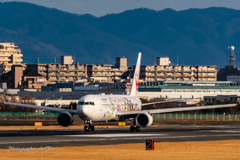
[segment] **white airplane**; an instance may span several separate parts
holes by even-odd
[[[21,104],[4,102],[3,105],[10,105],[14,106],[45,110],[57,112],[61,112],[57,119],[59,125],[66,127],[73,123],[73,114],[77,114],[85,123],[84,131],[94,131],[94,125],[92,125],[92,122],[125,121],[130,121],[134,124],[130,127],[130,131],[135,131],[139,132],[141,127],[145,127],[149,126],[153,123],[153,119],[152,114],[157,113],[164,113],[184,111],[197,110],[218,108],[225,107],[233,107],[237,105],[235,104],[218,105],[204,106],[186,107],[174,108],[161,109],[141,110],[141,107],[144,106],[159,103],[164,103],[172,101],[165,101],[148,103],[142,104],[141,100],[137,97],[140,69],[141,53],[139,53],[137,61],[131,90],[129,95],[104,95],[106,94],[98,95],[87,95],[80,98],[77,105],[77,110],[65,109],[59,108],[55,108],[40,106]]]

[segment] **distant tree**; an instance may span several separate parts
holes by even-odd
[[[169,108],[173,108],[176,106],[171,102],[169,103],[162,103],[156,104],[145,106],[142,107],[142,110],[153,109]],[[156,98],[148,100],[140,98],[140,99],[142,102],[143,103],[147,103],[156,102],[165,101],[165,99],[161,98]]]
[[[206,105],[214,105],[231,104],[237,104],[237,106],[235,107],[219,108],[213,109],[195,110],[191,111],[181,112],[179,113],[192,113],[190,114],[199,113],[230,113],[235,114],[240,112],[240,106],[239,102],[235,101],[225,100],[224,102],[220,101],[217,100],[217,101],[208,102]],[[145,106],[142,107],[142,110],[153,109],[173,108],[175,107],[177,107],[171,102],[169,103],[164,103],[156,104]],[[154,102],[165,101],[165,99],[161,98],[156,98],[149,100],[144,99],[140,98],[140,99],[142,102],[143,103],[149,103]],[[195,104],[197,105],[193,105],[181,106],[182,107],[189,107],[199,105],[201,104]]]
[[[71,102],[69,106],[69,109],[73,109],[76,110],[77,108],[77,103],[75,102]]]
[[[36,105],[36,104],[31,96],[27,96],[19,98],[20,97],[12,96],[8,96],[4,95],[0,97],[0,111],[3,112],[3,111],[6,112],[35,112],[36,110],[34,109],[22,107],[18,107],[14,106],[3,105],[3,102],[7,102],[18,103],[25,104]]]

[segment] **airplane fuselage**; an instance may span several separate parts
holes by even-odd
[[[134,96],[126,95],[86,95],[79,99],[77,106],[77,112],[80,118],[85,121],[85,120],[90,121],[109,121],[118,120],[117,112],[120,111],[136,111],[141,110],[141,101],[138,97]]]

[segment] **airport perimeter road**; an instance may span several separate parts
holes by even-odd
[[[216,123],[202,123],[198,124],[190,123],[181,124],[178,126],[152,127],[146,128],[142,128],[140,132],[130,132],[128,128],[97,129],[93,132],[87,132],[87,133],[82,130],[48,130],[10,131],[0,131],[0,148],[8,148],[9,146],[20,147],[33,147],[50,146],[54,147],[61,146],[73,146],[96,145],[123,144],[126,143],[145,143],[145,139],[152,139],[156,142],[167,142],[190,141],[200,141],[221,140],[236,139],[240,139],[240,127],[239,122],[220,122]]]

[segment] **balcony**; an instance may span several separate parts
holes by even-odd
[[[179,73],[184,71],[180,69],[173,69],[171,70],[166,70],[166,72],[174,72],[177,73],[175,72]]]
[[[176,77],[173,75],[166,75],[167,78]]]
[[[175,72],[175,70],[173,69],[166,69],[165,72]]]
[[[146,74],[146,77],[155,77],[155,75],[153,74]]]
[[[156,70],[146,70],[143,72],[156,72]]]
[[[185,72],[192,72],[192,70],[188,69],[186,69],[181,71]]]
[[[10,54],[0,54],[0,57],[10,57],[12,55]]]
[[[55,77],[59,75],[56,73],[51,73],[47,75],[50,77]]]
[[[198,72],[203,73],[216,73],[218,71],[216,70],[198,70]]]
[[[14,59],[14,61],[20,62],[24,61],[21,59]]]
[[[120,76],[124,73],[115,73],[112,75]]]
[[[46,71],[47,69],[45,67],[41,68],[43,67],[37,69],[40,71]]]
[[[100,72],[107,71],[112,71],[112,69],[89,69],[89,71],[99,72],[100,70]]]
[[[12,61],[9,59],[0,59],[1,63],[2,61],[7,62]]]
[[[215,70],[208,70],[208,73],[217,73],[219,71]]]
[[[176,74],[171,76],[175,77],[182,77],[182,75],[180,74]]]
[[[190,74],[183,74],[182,77],[192,77],[192,75]]]
[[[216,75],[198,75],[198,77],[203,78],[216,78]]]
[[[158,73],[155,75],[160,76],[162,76],[160,75],[165,76],[165,74],[163,73]]]
[[[84,68],[77,68],[74,70],[79,71],[86,71],[86,69]]]

